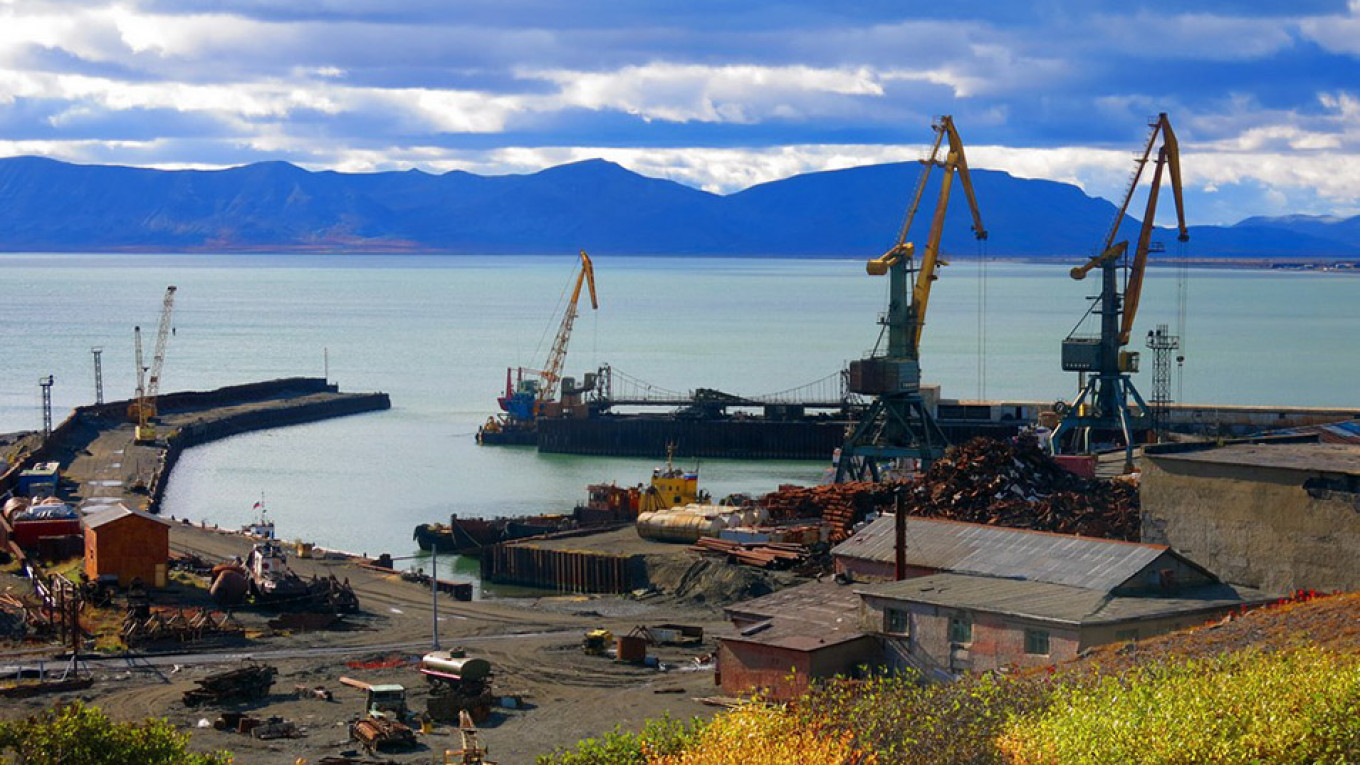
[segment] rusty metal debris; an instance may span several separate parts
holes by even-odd
[[[350,729],[351,738],[359,742],[370,752],[414,748],[417,742],[413,731],[403,723],[381,717],[365,717],[354,722]]]
[[[949,450],[943,458],[934,462],[925,475],[909,483],[850,483],[810,487],[784,486],[758,500],[775,520],[820,516],[831,528],[829,537],[834,544],[847,538],[857,523],[874,513],[892,511],[899,490],[905,509],[911,515],[1131,541],[1139,539],[1138,490],[1128,483],[1078,477],[1057,465],[1032,438],[1022,436],[1009,442],[979,437]]]
[[[903,500],[908,514],[912,515],[1137,542],[1141,534],[1137,487],[1125,482],[1083,478],[1065,470],[1048,457],[1032,437],[1021,437],[1008,443],[979,437],[948,451],[943,459],[934,462],[923,479],[911,485]]]
[[[188,706],[195,706],[202,703],[219,703],[225,701],[239,699],[257,699],[266,697],[277,673],[277,668],[267,665],[251,664],[244,667],[215,674],[196,681],[199,687],[184,692],[183,701]]]
[[[218,614],[206,609],[152,610],[146,617],[139,617],[135,611],[129,611],[124,619],[121,634],[125,643],[129,645],[165,640],[175,640],[181,642],[189,642],[215,636],[222,637],[241,637],[245,629],[227,614]]]

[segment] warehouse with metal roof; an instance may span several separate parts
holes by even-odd
[[[885,663],[896,668],[911,667],[930,675],[1012,666],[1040,666],[1070,659],[1086,648],[1124,640],[1133,640],[1203,623],[1240,608],[1271,602],[1275,597],[1256,590],[1223,584],[1213,573],[1169,547],[923,518],[908,518],[904,530],[906,570],[904,580],[861,584],[854,589],[861,600],[862,629],[882,638]],[[833,550],[839,570],[860,574],[893,571],[896,547],[895,518],[887,516],[876,520]]]

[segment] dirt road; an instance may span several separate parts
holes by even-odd
[[[399,683],[407,687],[411,708],[424,710],[427,687],[412,663],[432,646],[433,599],[427,588],[341,560],[289,560],[302,576],[333,574],[349,581],[360,598],[362,613],[346,619],[346,630],[291,634],[268,629],[270,614],[244,610],[232,616],[247,629],[247,642],[204,650],[184,645],[177,655],[130,662],[122,659],[89,663],[97,681],[91,689],[71,696],[100,706],[116,719],[136,720],[149,716],[164,717],[192,733],[192,749],[234,751],[237,763],[292,763],[301,756],[311,762],[357,748],[347,737],[347,723],[360,712],[364,694],[337,682],[342,674],[374,683]],[[483,727],[482,739],[500,763],[532,763],[535,756],[620,727],[637,730],[647,718],[706,716],[714,711],[693,699],[716,693],[711,665],[699,665],[694,659],[715,649],[711,639],[696,648],[649,647],[661,667],[623,664],[581,652],[582,633],[601,626],[623,635],[638,625],[672,622],[701,625],[707,633],[722,625],[720,611],[659,598],[640,601],[618,596],[572,596],[459,602],[441,594],[438,607],[441,646],[464,646],[470,654],[492,662],[495,694],[522,698],[521,709],[497,708]],[[257,702],[189,708],[180,697],[198,679],[231,666],[251,655],[279,669],[270,697]],[[177,523],[171,534],[172,550],[219,562],[249,552],[249,539]],[[261,718],[279,715],[306,730],[305,738],[262,741],[205,727],[224,710],[244,711]],[[413,752],[389,755],[397,762],[430,762],[434,754],[459,746],[456,729],[438,725]],[[191,606],[210,604],[202,588],[180,585],[155,596],[157,604]],[[297,697],[295,686],[324,686],[334,693],[334,701]],[[39,701],[0,701],[0,713],[11,716],[31,711]]]

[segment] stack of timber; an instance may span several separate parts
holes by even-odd
[[[852,482],[809,487],[782,485],[775,491],[760,498],[757,502],[767,510],[772,521],[817,517],[830,527],[829,541],[836,543],[847,538],[856,524],[875,512],[880,512],[893,506],[895,484],[864,482]]]
[[[711,554],[725,557],[729,562],[767,569],[787,569],[800,566],[808,562],[810,551],[804,544],[771,542],[757,543],[745,543],[709,537],[702,537],[688,549],[704,554]]]

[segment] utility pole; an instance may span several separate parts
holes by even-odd
[[[432,590],[432,613],[433,635],[433,650],[440,651],[440,646],[438,624],[438,571],[437,544],[433,544],[431,549],[432,561],[431,586]]]
[[[44,441],[50,437],[52,428],[51,405],[51,388],[54,383],[53,375],[49,375],[45,378],[41,378],[39,382],[42,392],[42,405],[43,425],[42,432]]]
[[[93,355],[94,365],[95,386],[96,396],[95,401],[96,405],[101,405],[104,403],[102,378],[102,363],[101,359],[103,347],[92,347],[91,351]]]

